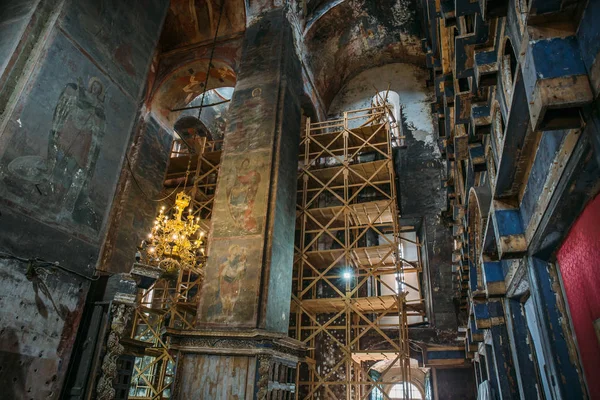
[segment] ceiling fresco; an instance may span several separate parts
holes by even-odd
[[[220,1],[210,0],[172,0],[165,22],[163,32],[160,39],[159,47],[162,52],[166,52],[183,47],[206,42],[212,40],[214,37],[219,17]],[[246,23],[245,6],[243,0],[224,0],[223,15],[220,23],[218,37],[230,36],[244,31]]]
[[[188,64],[172,73],[162,82],[156,91],[152,100],[152,111],[165,126],[172,126],[182,112],[171,112],[172,109],[183,107],[188,105],[201,94],[205,90],[206,73],[208,65],[208,60],[200,60],[196,62]],[[213,61],[208,80],[207,88],[211,89],[223,87],[234,87],[236,80],[236,75],[229,65],[217,60]]]
[[[292,0],[289,17],[296,33],[297,48],[304,68],[306,93],[318,109],[326,112],[334,97],[348,80],[366,69],[388,63],[407,62],[425,66],[425,59],[420,40],[420,11],[415,0]],[[153,110],[161,115],[161,119],[172,121],[168,109],[182,106],[204,89],[197,81],[202,81],[210,55],[218,18],[219,0],[172,0],[161,39],[153,101],[159,100],[160,105],[153,104]],[[240,58],[245,26],[279,0],[225,0],[224,11],[216,43],[215,60],[221,64],[210,72],[215,81],[209,88],[236,84],[234,76]]]

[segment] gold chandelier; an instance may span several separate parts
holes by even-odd
[[[152,231],[148,235],[148,239],[141,244],[146,264],[158,267],[169,273],[182,269],[194,271],[200,273],[205,257],[205,251],[204,244],[205,232],[200,229],[199,217],[194,218],[193,209],[188,207],[191,201],[191,197],[182,191],[177,194],[174,208],[170,217],[163,206],[155,219]],[[187,216],[182,215],[187,211]]]

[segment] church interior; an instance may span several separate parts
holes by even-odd
[[[400,400],[600,399],[600,0],[0,0],[0,386],[2,399],[135,400]]]

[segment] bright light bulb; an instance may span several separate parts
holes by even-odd
[[[172,238],[174,239],[172,240],[177,240],[178,239],[178,235],[177,234],[173,234]]]
[[[203,231],[200,232],[200,237],[203,237],[205,234],[205,232]]]
[[[150,247],[148,251],[150,252],[148,253],[154,253],[155,252],[155,248],[154,247]]]
[[[149,239],[153,238],[153,234],[151,233],[149,233],[148,236],[148,238],[151,238]]]
[[[347,280],[348,280],[352,277],[352,273],[349,271],[345,271],[343,274],[343,278]]]

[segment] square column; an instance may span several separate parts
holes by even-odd
[[[302,90],[301,70],[294,48],[291,28],[283,10],[275,10],[265,14],[246,30],[240,71],[228,115],[229,124],[225,136],[219,176],[216,189],[212,220],[212,236],[210,241],[205,280],[198,311],[197,327],[201,329],[237,328],[260,329],[282,333],[287,333],[291,293],[296,196],[296,179],[301,117],[299,94]]]
[[[204,281],[201,291],[195,331],[169,330],[172,348],[177,354],[177,371],[173,395],[179,399],[264,399],[269,393],[273,396],[292,396],[295,391],[296,366],[303,356],[302,343],[287,337],[291,296],[296,208],[296,187],[301,118],[300,98],[303,84],[300,64],[295,53],[292,29],[282,8],[261,14],[246,30],[239,73],[230,107],[212,213],[212,228]]]

